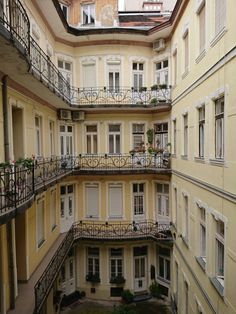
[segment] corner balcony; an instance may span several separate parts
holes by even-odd
[[[99,174],[147,174],[149,173],[154,174],[158,173],[161,174],[170,174],[170,162],[169,153],[167,156],[163,153],[152,154],[144,153],[131,153],[127,154],[81,154],[75,158],[74,163],[74,169],[73,173],[78,174],[92,174],[90,175]]]
[[[135,87],[103,87],[89,88],[73,87],[69,83],[63,76],[47,55],[30,35],[30,23],[29,18],[24,8],[19,0],[5,0],[0,2],[0,71],[9,76],[12,85],[20,89],[25,88],[25,93],[30,95],[32,93],[57,108],[68,108],[68,106],[86,111],[107,110],[130,110],[141,111],[143,110],[153,112],[166,110],[170,110],[171,96],[171,87],[164,84],[158,86],[134,88]]]

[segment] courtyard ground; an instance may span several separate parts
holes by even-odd
[[[79,301],[75,304],[62,311],[61,310],[61,314],[112,314],[114,308],[121,305],[121,303],[117,302],[100,301],[96,301],[85,299]],[[135,314],[172,314],[171,308],[167,302],[160,300],[152,299],[148,301],[135,303],[130,306],[135,310]]]

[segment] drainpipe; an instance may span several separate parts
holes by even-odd
[[[8,77],[6,74],[2,79],[2,92],[3,114],[3,120],[4,142],[4,153],[5,161],[9,161],[10,157],[10,153],[9,132],[9,127],[8,120],[9,116],[8,105]],[[7,230],[8,255],[9,272],[10,296],[10,309],[14,309],[15,307],[15,281],[14,276],[15,278],[14,267],[13,237],[12,234],[13,230],[12,229],[12,221],[9,221],[6,226]]]

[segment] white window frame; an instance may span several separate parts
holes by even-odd
[[[215,267],[215,271],[216,278],[220,283],[224,288],[225,272],[225,251],[226,253],[225,246],[225,230],[226,230],[224,221],[220,220],[216,221],[216,225],[215,244],[215,262],[216,260]],[[224,251],[223,254],[223,270],[219,270],[219,245],[221,245],[222,246]],[[223,223],[224,232],[223,234],[219,232],[219,226],[222,225]]]
[[[203,105],[199,108],[198,109],[198,137],[199,141],[198,150],[198,157],[200,158],[204,158],[205,156],[205,105]]]
[[[107,69],[107,87],[108,91],[112,92],[116,92],[117,94],[120,90],[121,86],[121,65],[120,60],[118,63],[117,61],[113,63],[111,62],[112,61],[108,62],[106,67]],[[116,79],[116,78],[116,74],[118,74],[118,85]],[[110,74],[112,74],[112,81],[110,81]]]
[[[189,213],[190,215],[189,206],[189,196],[184,193],[183,194],[183,212],[184,216],[183,223],[183,236],[186,244],[187,243],[189,242]]]
[[[43,244],[44,244],[46,239],[45,236],[45,195],[41,195],[41,196],[37,198],[36,203],[36,243],[37,249],[41,248]],[[42,221],[40,221],[38,220],[39,214],[40,216],[39,210],[43,210],[42,211],[41,215]],[[43,207],[38,207],[41,206]],[[40,227],[39,225],[40,223]]]
[[[60,155],[63,156],[70,156],[74,154],[74,125],[65,123],[61,123],[59,126],[59,135],[60,151]],[[64,127],[64,131],[62,131],[62,127]],[[70,126],[71,128],[71,133],[69,130]],[[62,149],[64,152],[64,154],[62,154]],[[66,153],[64,150],[66,147]]]
[[[85,216],[86,218],[95,219],[99,218],[100,212],[100,201],[101,197],[100,192],[100,184],[97,182],[85,182],[84,186],[84,190],[85,210]],[[97,190],[98,199],[97,202],[97,213],[93,215],[91,215],[88,211],[88,205],[87,192],[87,188],[96,188]]]
[[[85,4],[82,4],[81,7],[81,24],[85,26],[88,25],[95,25],[96,21],[96,16],[95,3],[89,3]],[[83,13],[85,8],[89,9],[88,10],[88,21],[86,24],[84,21]],[[94,13],[94,20],[92,23],[91,21],[92,13]]]
[[[50,156],[54,156],[55,154],[55,121],[53,120],[49,120],[49,142]]]
[[[160,85],[165,85],[165,83],[168,87],[169,83],[169,61],[167,57],[166,59],[165,59],[155,62],[155,84]],[[166,65],[165,63],[167,62],[167,66],[164,65]]]
[[[188,135],[189,131],[189,124],[188,113],[187,113],[183,115],[183,130],[184,128],[183,137],[183,145],[184,143],[183,147],[184,151],[183,150],[183,155],[187,157],[188,155],[188,149],[189,133]]]
[[[64,58],[58,57],[57,64],[59,70],[62,75],[67,82],[71,85],[73,85],[73,66],[72,61],[66,60]],[[70,65],[70,69],[65,68],[69,65]],[[60,85],[60,82],[59,83]]]
[[[145,215],[145,190],[146,186],[144,182],[133,182],[132,185],[132,190],[133,208],[133,216],[138,218],[140,215],[141,217]],[[141,201],[138,205],[135,201],[136,197],[138,200],[142,200]],[[135,183],[137,186],[137,192],[134,192],[134,187]],[[143,191],[140,191],[140,186],[143,185]],[[141,208],[138,208],[139,207]]]
[[[166,215],[164,215],[165,217],[169,217],[170,219],[170,195],[169,193],[170,187],[169,183],[165,182],[156,182],[156,186],[157,204],[156,204],[158,211],[158,216],[163,216],[163,208],[162,207],[163,203],[165,203],[165,207]],[[158,185],[160,186],[162,191],[158,191]],[[165,191],[166,186],[168,186],[168,192]],[[159,201],[160,199],[160,203]],[[161,209],[160,207],[161,205]]]
[[[168,282],[170,282],[171,278],[171,257],[166,255],[162,254],[158,251],[158,274],[159,278],[160,278],[165,281]],[[163,265],[164,269],[163,268],[164,274],[164,276],[161,276],[160,271],[160,257],[163,261]],[[169,273],[170,277],[168,280],[167,276],[168,272],[168,266],[169,268]],[[170,251],[168,248],[164,248],[167,249]]]
[[[124,276],[124,249],[122,248],[110,248],[109,251],[109,262],[110,268],[109,266],[110,274],[110,278],[114,278],[118,276]],[[112,255],[112,250],[120,250],[121,252],[121,254],[119,255]],[[112,267],[116,268],[113,274]],[[121,267],[121,272],[119,272],[119,267]],[[119,262],[121,262],[121,266],[117,264],[119,264]],[[115,265],[113,265],[112,266],[113,260]]]
[[[199,223],[199,237],[200,245],[199,249],[200,253],[200,258],[204,261],[202,262],[206,263],[206,249],[207,241],[206,236],[207,236],[206,227],[206,209],[202,207],[199,207],[199,214],[200,218]],[[204,233],[205,235],[203,235]]]
[[[43,143],[42,136],[43,138],[42,129],[42,116],[37,114],[36,114],[34,118],[35,120],[35,153],[36,157],[42,157],[43,153]],[[38,120],[38,124],[37,126],[36,119]]]
[[[177,155],[177,121],[175,118],[172,122],[173,124],[173,154],[176,155]]]
[[[140,147],[144,145],[145,141],[145,123],[132,123],[132,149],[135,149]],[[135,137],[139,137],[140,138],[140,142],[136,142],[138,143],[135,145],[136,141],[135,142]]]
[[[145,87],[145,75],[144,77],[145,69],[145,62],[141,61],[133,61],[132,64],[132,80],[133,87],[135,92],[140,92],[141,88],[144,87]],[[137,86],[135,86],[135,80],[134,78],[136,74],[137,76]],[[137,69],[134,69],[134,64],[137,64]],[[142,64],[143,65],[143,69],[140,69],[140,65]],[[141,82],[140,80],[141,77]]]
[[[215,30],[215,36],[217,36],[225,28],[226,24],[226,11],[227,1],[225,0],[216,0],[214,1],[215,9],[215,27],[214,32]]]
[[[123,183],[119,182],[109,182],[107,186],[108,192],[107,205],[108,203],[108,218],[113,219],[119,218],[121,219],[123,218],[124,210],[124,194]],[[115,204],[112,202],[111,201],[110,196],[110,189],[113,188],[120,188],[121,190],[121,207],[120,209],[121,211],[119,215],[115,214],[112,213],[112,207],[117,204]],[[113,204],[113,206],[111,205]]]
[[[86,124],[85,127],[85,148],[86,154],[97,154],[98,152],[98,124],[96,123],[92,123],[94,124]],[[89,151],[88,146],[88,136],[90,136],[91,140],[91,152],[87,152]],[[96,131],[88,131],[87,127],[91,127],[92,126],[96,126]],[[97,144],[94,144],[95,143]]]
[[[68,22],[69,18],[69,5],[63,4],[65,3],[60,3],[61,9],[64,15],[67,22]]]
[[[108,123],[108,150],[109,154],[120,154],[121,152],[121,127],[122,129],[121,123],[117,122],[118,123],[112,122],[114,123]],[[120,130],[118,131],[110,131],[110,126],[115,126],[115,125],[120,127]],[[110,150],[110,136],[112,136],[113,146],[112,153]],[[120,147],[117,147],[116,142],[117,144],[117,137],[119,137],[120,145]]]
[[[100,248],[98,247],[94,247],[90,246],[92,247],[87,247],[87,274],[90,275],[98,275],[99,278],[100,276]],[[91,259],[92,263],[92,271],[89,270],[89,259]],[[94,250],[98,251],[98,255],[97,253],[95,254],[89,252],[90,248],[91,250],[96,249]],[[98,267],[98,272],[96,269],[97,265]]]
[[[224,95],[219,98],[215,100],[215,158],[218,159],[223,160],[224,158],[224,141],[225,125],[224,127],[225,121],[224,119],[225,115],[225,99]],[[217,108],[220,108],[220,111],[218,112],[217,113]],[[221,109],[223,103],[223,112]]]
[[[54,187],[50,189],[50,221],[51,231],[53,231],[57,226],[57,193],[56,187]]]
[[[199,31],[199,54],[203,53],[205,49],[206,45],[206,5],[205,0],[200,4],[200,5],[197,10],[198,19]],[[204,28],[202,31],[202,26],[204,26]],[[205,25],[202,25],[203,24]]]
[[[159,122],[154,124],[154,146],[159,149],[163,149],[163,150],[167,149],[168,140],[169,134],[169,125],[168,121],[162,121],[164,122]],[[167,131],[165,128],[166,124],[167,126]]]

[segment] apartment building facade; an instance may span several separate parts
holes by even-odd
[[[18,313],[22,309],[27,313],[55,313],[60,293],[68,295],[77,290],[84,291],[89,298],[107,300],[119,300],[122,291],[128,289],[136,295],[147,293],[152,282],[157,281],[162,294],[169,298],[178,313],[234,313],[236,309],[234,297],[236,286],[233,276],[236,272],[233,230],[235,222],[235,164],[233,138],[235,127],[235,114],[233,81],[235,64],[235,51],[233,1],[178,1],[169,20],[151,29],[118,27],[117,1],[35,1],[1,0],[0,5],[1,57],[1,141],[0,278],[0,313]],[[32,302],[24,304],[30,290]]]

